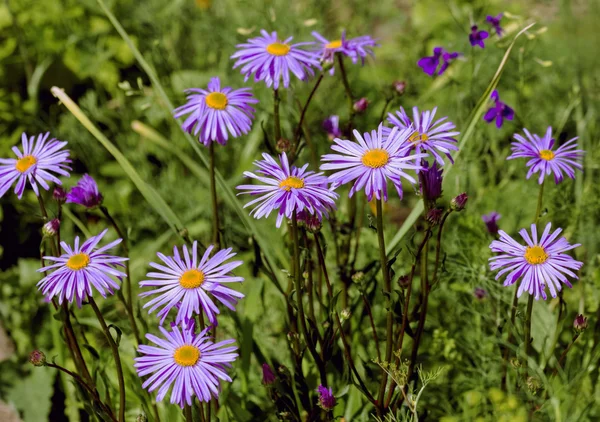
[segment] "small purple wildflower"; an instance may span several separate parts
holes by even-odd
[[[420,180],[420,192],[427,201],[434,201],[440,197],[442,193],[442,184],[443,180],[442,175],[442,170],[438,166],[437,160],[431,166],[426,162],[424,163],[423,170],[419,172]]]
[[[187,103],[174,110],[174,117],[178,118],[189,114],[181,126],[184,131],[198,137],[199,141],[208,147],[213,140],[225,146],[229,136],[236,138],[248,133],[251,128],[255,110],[251,105],[259,102],[253,95],[250,88],[233,89],[229,87],[222,87],[219,77],[215,77],[210,80],[206,89],[200,89],[194,88],[186,90],[188,94]]]
[[[339,126],[339,116],[333,115],[326,118],[323,122],[323,128],[327,133],[330,140],[342,136],[342,132]]]
[[[75,203],[83,206],[89,209],[91,209],[101,205],[103,198],[94,179],[86,173],[78,182],[77,185],[70,190],[66,198],[66,203]]]
[[[539,172],[538,184],[542,184],[547,175],[554,174],[554,179],[556,184],[560,183],[564,177],[563,173],[572,179],[575,179],[575,169],[583,170],[580,160],[585,151],[577,149],[576,141],[577,137],[571,139],[557,149],[553,151],[555,141],[552,137],[552,128],[548,127],[547,131],[543,138],[524,129],[527,139],[517,133],[513,137],[518,141],[511,143],[512,154],[506,159],[525,158],[531,159],[526,164],[529,169],[527,176],[528,180],[534,173]]]
[[[504,119],[513,121],[514,115],[514,110],[500,100],[499,95],[497,90],[494,90],[492,93],[490,98],[495,101],[495,105],[489,109],[486,113],[483,118],[486,122],[490,123],[495,120],[497,128],[501,128],[503,123]]]
[[[328,388],[322,385],[320,385],[317,390],[318,394],[319,405],[323,410],[328,411],[332,410],[336,404],[336,399],[333,393],[331,388]]]
[[[230,57],[237,60],[232,68],[241,67],[241,72],[245,77],[245,82],[254,74],[254,82],[264,81],[267,87],[279,88],[282,78],[285,89],[290,86],[290,72],[303,81],[314,75],[313,67],[319,68],[318,58],[311,52],[304,50],[300,47],[313,45],[313,42],[307,42],[291,44],[293,36],[282,41],[275,31],[269,34],[266,30],[261,30],[261,36],[249,39],[246,43],[237,45],[238,51]]]
[[[478,46],[482,48],[486,47],[485,46],[483,41],[489,37],[489,33],[486,31],[477,29],[479,27],[475,25],[471,27],[471,32],[469,35],[469,40],[471,45],[474,46]]]
[[[500,27],[500,22],[503,16],[503,13],[501,13],[496,16],[495,17],[490,15],[489,14],[486,18],[487,23],[491,25],[494,29],[499,38],[500,37],[502,36],[503,30],[501,26]]]
[[[336,53],[339,53],[350,58],[353,63],[357,63],[359,59],[364,66],[365,57],[374,55],[372,48],[377,46],[376,40],[369,36],[362,36],[350,39],[346,37],[345,31],[343,31],[340,39],[334,40],[329,40],[317,32],[312,32],[313,37],[317,38],[318,47],[317,54],[322,60],[326,60]],[[333,73],[333,68],[330,73]]]
[[[446,70],[451,62],[457,58],[461,54],[457,52],[450,53],[441,47],[435,47],[433,56],[427,56],[422,58],[417,62],[418,66],[422,68],[425,73],[431,76],[437,75],[439,76],[443,74]]]
[[[581,333],[587,329],[588,325],[587,317],[583,317],[585,316],[581,314],[578,314],[574,321],[573,326],[574,330],[578,333],[580,334]]]
[[[557,238],[563,230],[559,228],[550,235],[551,223],[547,223],[539,241],[535,223],[531,225],[531,238],[526,229],[522,229],[519,233],[525,242],[526,246],[521,245],[503,231],[499,231],[500,239],[492,242],[490,246],[491,250],[500,254],[489,259],[490,267],[492,271],[500,270],[496,276],[496,281],[506,274],[504,286],[513,285],[517,280],[522,279],[516,296],[520,297],[525,290],[537,300],[547,298],[545,290],[548,285],[553,299],[561,289],[561,282],[570,288],[572,284],[568,281],[567,276],[578,279],[577,275],[572,271],[578,271],[583,264],[565,253],[581,245],[579,244],[569,244],[565,237]]]
[[[498,233],[499,228],[497,222],[501,217],[501,215],[495,211],[493,211],[488,214],[484,215],[482,215],[482,219],[485,224],[488,231],[491,235],[496,236]]]

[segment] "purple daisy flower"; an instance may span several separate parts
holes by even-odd
[[[253,96],[250,88],[233,89],[229,87],[222,88],[219,77],[214,77],[209,81],[207,90],[194,88],[186,90],[186,93],[195,93],[187,96],[187,103],[173,111],[176,118],[189,114],[182,125],[184,131],[198,137],[200,142],[207,146],[215,140],[224,146],[230,135],[235,138],[250,132],[255,110],[251,105],[259,102]]]
[[[559,228],[550,235],[551,223],[548,223],[538,242],[537,228],[535,224],[531,224],[531,238],[526,229],[522,229],[519,233],[525,242],[526,246],[521,245],[503,231],[499,231],[500,239],[492,242],[490,246],[491,251],[501,253],[489,259],[491,271],[501,269],[496,276],[496,281],[507,273],[503,286],[510,286],[523,277],[517,293],[518,298],[525,291],[534,296],[537,301],[541,297],[545,300],[547,296],[545,290],[548,285],[553,299],[561,289],[561,282],[571,288],[572,286],[566,276],[578,279],[577,275],[570,270],[578,271],[584,264],[564,253],[581,245],[579,244],[570,245],[564,237],[557,239],[562,230]]]
[[[443,183],[442,170],[438,166],[436,160],[431,167],[426,161],[424,164],[423,169],[420,173],[421,178],[420,188],[421,196],[422,194],[427,201],[434,201],[440,197],[442,193],[442,181]]]
[[[78,306],[81,307],[83,300],[93,294],[92,287],[96,289],[102,297],[106,298],[107,293],[112,294],[121,287],[114,279],[121,281],[127,275],[114,267],[122,267],[127,258],[109,255],[105,252],[121,243],[122,239],[118,239],[100,248],[95,249],[108,230],[106,229],[98,235],[88,239],[80,247],[79,236],[75,238],[73,249],[63,241],[60,245],[66,253],[58,257],[46,256],[42,259],[54,262],[54,264],[41,268],[38,272],[54,271],[41,280],[37,285],[45,297],[49,299],[57,296],[60,305],[66,299],[70,304],[75,300]]]
[[[357,130],[353,131],[356,142],[336,138],[332,149],[343,154],[325,154],[321,160],[325,163],[320,166],[321,170],[335,170],[329,177],[330,182],[337,184],[345,184],[356,180],[349,193],[350,198],[355,192],[364,188],[367,198],[370,202],[374,196],[378,199],[388,200],[387,183],[388,178],[393,183],[400,197],[403,197],[401,178],[407,179],[410,183],[415,184],[416,180],[404,171],[411,169],[416,171],[422,168],[418,162],[427,155],[425,154],[408,155],[411,145],[408,140],[413,130],[409,128],[400,130],[396,127],[384,136],[383,125],[380,123],[378,130],[365,133],[363,137]]]
[[[4,195],[16,180],[15,193],[21,198],[25,189],[27,180],[38,197],[39,195],[38,183],[45,191],[50,189],[48,182],[52,182],[61,186],[61,181],[51,172],[67,177],[71,168],[66,165],[71,162],[68,150],[61,150],[68,143],[52,139],[47,142],[50,132],[39,134],[36,141],[35,136],[27,137],[26,133],[22,133],[22,141],[23,153],[16,145],[12,149],[17,158],[0,159],[0,198]]]
[[[157,402],[161,402],[172,387],[170,402],[183,408],[185,404],[192,405],[193,396],[204,402],[210,401],[212,397],[218,398],[220,380],[231,382],[232,380],[226,371],[238,355],[236,346],[228,346],[236,341],[231,339],[215,343],[207,335],[208,327],[198,334],[194,334],[193,327],[173,327],[172,331],[168,331],[162,327],[159,328],[164,337],[160,338],[149,333],[145,337],[157,346],[140,345],[138,349],[140,356],[135,358],[135,367],[139,377],[143,377],[152,374],[141,386],[151,392],[158,389]]]
[[[489,33],[487,31],[479,30],[478,31],[478,26],[475,25],[471,27],[471,32],[469,35],[469,40],[471,45],[474,46],[478,46],[482,48],[486,47],[485,46],[483,41],[489,37]]]
[[[501,217],[501,215],[495,211],[493,211],[488,214],[484,215],[482,215],[482,219],[485,224],[488,231],[491,235],[495,236],[498,234],[499,228],[497,222]]]
[[[66,197],[66,203],[75,203],[83,206],[89,209],[99,206],[102,202],[103,198],[94,179],[86,173],[78,182],[77,185],[70,190]]]
[[[573,138],[554,151],[552,149],[554,145],[555,141],[552,137],[552,128],[548,127],[547,131],[543,138],[524,129],[527,139],[517,133],[513,137],[518,141],[512,143],[512,154],[506,159],[525,158],[530,158],[526,166],[530,168],[527,174],[527,180],[535,173],[539,172],[538,184],[542,184],[546,176],[553,173],[556,184],[560,183],[564,177],[563,173],[572,179],[575,177],[575,169],[583,170],[580,160],[585,151],[576,149],[577,147],[576,141],[578,137]]]
[[[490,98],[495,101],[495,105],[489,109],[486,113],[483,118],[486,122],[490,123],[495,119],[497,128],[501,128],[503,123],[504,119],[513,121],[514,115],[514,110],[500,100],[499,95],[497,90],[494,90],[492,93]]]
[[[418,107],[413,107],[413,117],[412,121],[403,108],[395,114],[388,112],[388,121],[393,125],[401,129],[413,129],[408,140],[417,153],[426,152],[431,154],[441,167],[445,164],[441,154],[445,154],[452,163],[453,161],[450,152],[459,150],[456,145],[457,141],[454,137],[461,133],[453,130],[457,127],[452,122],[446,121],[448,118],[444,117],[434,122],[437,107],[430,111],[426,111],[419,113]],[[384,132],[390,132],[391,128],[384,128]]]
[[[159,295],[146,303],[143,308],[151,307],[147,313],[151,313],[161,307],[163,308],[157,313],[162,325],[171,309],[179,304],[176,320],[177,325],[203,310],[211,324],[217,325],[216,317],[220,312],[208,293],[231,310],[235,310],[235,306],[238,300],[244,297],[243,294],[225,286],[224,283],[243,282],[244,278],[231,275],[231,271],[244,263],[240,261],[225,262],[235,256],[231,248],[218,251],[213,257],[209,258],[214,246],[209,246],[199,262],[198,259],[197,242],[193,241],[191,256],[186,245],[183,246],[183,260],[177,247],[173,247],[173,257],[168,257],[161,253],[156,253],[166,266],[152,262],[148,265],[162,272],[151,272],[146,275],[150,279],[139,282],[141,287],[156,287],[156,289],[141,293],[141,298],[153,295]]]
[[[486,21],[493,27],[497,35],[500,37],[502,36],[503,30],[501,26],[500,27],[500,22],[503,16],[503,13],[501,13],[496,16],[495,17],[490,15],[486,16]]]
[[[450,53],[441,47],[435,47],[433,56],[427,56],[422,58],[417,62],[418,66],[422,68],[425,73],[431,76],[433,76],[437,73],[438,76],[443,74],[448,67],[450,63],[461,54],[457,52]],[[438,66],[440,66],[441,61],[441,66],[438,71]]]
[[[257,219],[269,216],[273,210],[279,210],[276,224],[279,228],[284,216],[291,220],[294,212],[299,213],[304,210],[310,214],[317,214],[321,219],[323,215],[328,216],[328,210],[335,209],[335,200],[340,196],[334,192],[334,187],[328,188],[327,178],[321,173],[316,173],[312,171],[307,171],[308,164],[301,167],[290,166],[286,153],[281,153],[280,158],[281,164],[277,163],[270,155],[263,153],[264,160],[259,160],[254,163],[259,169],[256,174],[246,171],[244,175],[264,183],[263,185],[241,185],[236,188],[245,191],[238,194],[261,195],[244,206],[246,207],[258,204],[250,213]]]
[[[320,385],[317,390],[318,393],[319,405],[323,410],[330,411],[335,407],[336,403],[336,399],[333,393],[331,388],[328,388],[322,385]]]
[[[274,30],[270,35],[266,30],[261,30],[262,37],[250,38],[247,43],[237,45],[239,50],[230,57],[237,60],[233,69],[242,66],[241,71],[247,81],[254,73],[254,82],[264,81],[268,87],[279,88],[281,79],[283,79],[283,86],[287,88],[290,82],[290,71],[299,79],[305,81],[310,76],[314,75],[313,67],[320,68],[317,57],[311,52],[303,50],[299,47],[306,45],[312,45],[312,42],[290,44],[292,37],[281,41]]]

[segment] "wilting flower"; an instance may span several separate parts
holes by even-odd
[[[210,296],[216,299],[230,309],[235,311],[235,306],[238,300],[244,297],[244,294],[224,286],[228,283],[242,282],[244,278],[231,275],[232,270],[242,265],[242,261],[225,262],[235,256],[231,248],[218,251],[214,256],[209,257],[215,246],[209,246],[200,260],[198,261],[197,241],[194,241],[191,250],[191,255],[186,245],[182,246],[183,254],[183,260],[177,247],[173,247],[173,257],[168,257],[161,253],[156,254],[165,265],[152,262],[148,264],[161,272],[149,272],[146,276],[150,279],[139,282],[141,287],[156,287],[156,289],[141,293],[141,297],[158,295],[143,306],[149,308],[148,314],[162,307],[157,314],[163,323],[171,309],[180,303],[176,319],[177,324],[181,323],[187,318],[191,318],[203,310],[211,324],[216,324],[216,315],[221,313]]]
[[[276,378],[270,367],[267,363],[263,363],[262,366],[262,375],[263,373],[262,381],[264,385],[269,385],[273,384],[276,380]]]
[[[16,180],[15,192],[20,200],[22,196],[27,182],[30,184],[35,194],[39,196],[38,183],[45,191],[50,189],[48,182],[52,182],[61,186],[61,182],[53,173],[68,177],[70,168],[66,165],[71,162],[68,150],[61,150],[68,143],[52,139],[47,142],[50,132],[39,134],[36,141],[34,136],[28,138],[26,134],[22,133],[22,153],[16,145],[12,149],[17,158],[0,158],[0,198],[7,192]]]
[[[442,192],[442,181],[443,183],[442,170],[438,166],[435,160],[430,167],[427,161],[424,164],[423,169],[420,173],[420,191],[424,198],[429,201],[434,201],[440,197]]]
[[[451,62],[461,54],[457,52],[450,53],[441,47],[435,47],[433,56],[427,56],[422,58],[417,62],[418,66],[422,68],[425,73],[431,76],[437,74],[438,76],[443,74]]]
[[[369,100],[367,98],[363,97],[364,98],[361,98],[353,104],[353,108],[355,112],[359,113],[363,113],[367,108],[369,104]]]
[[[299,47],[314,44],[310,42],[291,44],[292,36],[282,41],[278,37],[276,32],[269,33],[261,29],[262,36],[249,39],[247,43],[237,45],[239,50],[230,57],[237,60],[233,68],[242,66],[241,71],[247,81],[254,73],[254,82],[264,81],[268,87],[279,88],[281,79],[283,79],[283,86],[287,88],[290,82],[290,72],[303,81],[314,74],[313,66],[319,68],[318,58],[311,52],[303,50]]]
[[[479,30],[478,31],[478,26],[475,25],[471,27],[471,32],[469,35],[469,40],[471,45],[474,46],[478,46],[482,48],[486,47],[485,46],[483,41],[489,37],[489,33],[487,31]]]
[[[148,333],[145,337],[157,346],[140,345],[138,349],[140,356],[135,358],[135,366],[138,376],[142,377],[152,374],[141,386],[151,392],[158,389],[157,402],[161,402],[172,387],[170,403],[176,403],[182,408],[186,405],[192,405],[193,396],[204,402],[210,401],[212,397],[218,397],[220,380],[231,382],[232,380],[226,372],[238,355],[236,346],[228,346],[236,341],[231,339],[215,343],[207,335],[208,327],[195,336],[193,329],[174,327],[171,332],[159,326],[163,339]]]
[[[99,206],[102,202],[103,198],[94,179],[86,173],[78,182],[76,186],[71,189],[67,195],[66,200],[67,203],[75,203],[83,206],[89,209]]]
[[[269,216],[272,211],[279,210],[276,224],[279,228],[284,216],[291,220],[294,212],[299,213],[304,210],[310,214],[315,214],[322,218],[323,215],[327,216],[330,209],[336,209],[334,200],[339,197],[334,191],[334,187],[328,188],[327,178],[321,173],[316,173],[312,171],[307,171],[308,164],[301,167],[290,166],[285,152],[280,155],[280,163],[276,162],[270,155],[263,153],[264,160],[259,160],[254,163],[259,169],[256,174],[246,171],[244,175],[265,184],[262,185],[241,185],[236,188],[242,190],[241,194],[261,195],[247,204],[246,207],[258,204],[250,213],[257,219]]]
[[[317,32],[312,32],[313,37],[317,39],[319,45],[318,56],[322,58],[326,58],[331,56],[336,53],[340,53],[345,56],[349,57],[353,63],[357,63],[360,58],[362,65],[368,55],[373,56],[373,47],[377,46],[376,41],[369,36],[362,36],[350,39],[346,38],[345,30],[342,34],[340,39],[330,41]],[[333,74],[333,68],[331,72]]]
[[[119,289],[119,285],[114,279],[122,280],[127,275],[114,267],[122,266],[128,259],[107,254],[106,252],[120,243],[123,239],[118,239],[98,249],[96,247],[108,231],[107,229],[96,236],[92,236],[80,246],[80,239],[76,236],[73,248],[62,241],[60,245],[66,253],[58,257],[46,256],[42,259],[56,263],[42,268],[38,272],[54,271],[38,282],[37,286],[49,300],[57,295],[60,305],[66,299],[70,304],[75,300],[78,306],[81,307],[83,300],[93,295],[92,286],[106,299],[107,293],[112,294]]]
[[[230,136],[235,138],[250,132],[255,110],[251,105],[259,102],[253,96],[250,88],[233,89],[229,87],[221,87],[220,79],[214,76],[208,84],[207,90],[194,88],[186,90],[188,94],[187,103],[174,110],[174,116],[178,118],[190,114],[181,126],[184,131],[198,137],[200,142],[207,146],[214,141],[225,145]]]
[[[493,27],[497,35],[500,37],[502,36],[503,30],[500,25],[500,22],[503,16],[503,13],[501,13],[496,16],[495,17],[490,15],[486,16],[486,21]]]
[[[495,105],[489,109],[486,113],[483,118],[486,122],[490,123],[494,120],[496,121],[496,125],[499,129],[502,126],[504,119],[513,121],[514,115],[514,110],[500,100],[499,95],[497,90],[494,90],[492,93],[490,98],[495,101]]]
[[[43,232],[44,236],[52,237],[56,235],[60,227],[60,221],[58,218],[54,218],[43,225],[42,230],[42,234]]]
[[[493,211],[486,215],[482,215],[482,219],[485,224],[487,229],[490,234],[494,235],[494,236],[498,234],[499,228],[497,224],[497,222],[501,217],[501,215],[495,211]]]
[[[581,314],[578,314],[574,321],[573,326],[574,330],[578,333],[580,333],[586,330],[588,326],[588,322],[587,317],[583,317],[585,316]]]
[[[451,151],[459,150],[456,144],[457,140],[453,138],[461,133],[453,130],[457,127],[452,122],[446,121],[449,117],[444,117],[435,121],[434,120],[437,108],[419,113],[418,107],[413,107],[413,117],[412,121],[402,107],[395,114],[391,113],[388,114],[388,121],[393,125],[401,129],[413,129],[408,140],[412,148],[418,153],[426,152],[431,154],[441,167],[445,164],[441,154],[445,154],[452,163]],[[384,127],[384,133],[389,133],[392,129]]]
[[[537,228],[535,224],[531,224],[531,238],[526,229],[522,229],[519,233],[525,242],[526,246],[521,245],[503,231],[499,231],[500,239],[492,242],[490,246],[490,250],[501,254],[490,258],[490,269],[494,271],[500,269],[496,277],[496,281],[506,274],[504,286],[513,285],[518,279],[523,278],[516,294],[519,298],[525,290],[534,296],[537,301],[541,297],[545,300],[547,296],[545,290],[548,285],[552,297],[556,297],[557,291],[561,291],[561,282],[572,288],[567,276],[578,279],[577,275],[573,271],[579,270],[583,264],[565,253],[570,250],[580,246],[580,244],[570,245],[564,237],[558,238],[563,229],[559,228],[550,235],[551,223],[548,223],[538,242]]]
[[[318,394],[319,406],[324,410],[329,411],[334,408],[336,404],[336,400],[331,388],[328,388],[322,385],[320,385],[317,390]]]
[[[350,198],[355,192],[364,188],[369,202],[374,197],[387,201],[388,197],[387,184],[388,179],[392,181],[401,199],[403,194],[402,189],[401,178],[405,178],[414,185],[417,181],[405,172],[408,170],[418,170],[422,168],[418,163],[426,154],[407,155],[412,146],[407,142],[413,131],[413,128],[401,129],[395,127],[384,136],[383,125],[380,123],[378,130],[365,133],[363,138],[358,131],[354,130],[355,143],[349,140],[335,139],[332,149],[343,154],[325,154],[321,160],[325,163],[320,166],[321,170],[334,170],[335,172],[328,177],[333,184],[345,184],[356,180],[349,193]]]
[[[333,114],[323,121],[323,129],[327,132],[329,140],[342,136],[342,133],[339,127],[339,116]]]
[[[580,161],[584,151],[576,149],[577,147],[576,141],[578,137],[573,138],[561,146],[556,150],[552,151],[555,141],[552,137],[552,128],[549,126],[546,133],[542,139],[536,134],[530,134],[525,128],[524,131],[527,139],[518,134],[513,135],[517,142],[513,142],[511,148],[513,153],[506,159],[525,158],[530,158],[526,166],[530,168],[527,174],[527,180],[535,173],[539,172],[538,184],[542,184],[545,177],[553,172],[556,185],[564,179],[563,173],[574,180],[575,174],[575,169],[583,170]]]
[[[466,203],[468,199],[468,195],[465,193],[461,193],[452,199],[450,203],[450,208],[455,211],[462,211],[465,207]]]

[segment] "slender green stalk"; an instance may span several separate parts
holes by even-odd
[[[192,407],[186,404],[184,408],[185,422],[193,422],[192,409]]]
[[[574,344],[579,337],[581,333],[575,333],[573,336],[571,341],[562,353],[557,363],[557,364],[556,368],[552,371],[552,376],[555,376],[558,372],[559,368],[561,368],[566,357],[568,353],[571,349]]]
[[[106,339],[110,346],[116,366],[119,388],[119,394],[120,398],[119,403],[119,422],[124,422],[125,418],[126,396],[124,378],[121,361],[117,345],[111,334],[109,329],[103,316],[94,299],[89,295],[89,302],[93,309],[105,335]]]
[[[387,311],[387,324],[386,345],[385,362],[391,363],[393,345],[393,323],[392,294],[390,274],[387,265],[387,255],[385,249],[385,243],[383,223],[383,205],[381,199],[377,199],[377,231],[380,255],[380,262],[384,285],[383,289]],[[388,379],[388,374],[384,369],[382,372],[382,378],[379,390],[378,399],[379,409],[383,410],[384,404],[383,400]]]
[[[278,89],[274,89],[274,139],[275,146],[281,138],[280,115],[280,98]]]
[[[514,329],[516,321],[516,315],[518,308],[518,298],[517,294],[519,289],[515,288],[512,302],[511,309],[510,325],[507,327],[508,333],[507,345],[504,350],[503,357],[503,365],[501,387],[503,391],[506,391],[507,378],[508,366],[509,364],[508,359],[509,361],[510,346],[512,346],[514,338]]]
[[[210,143],[209,150],[209,155],[210,161],[209,165],[210,181],[210,189],[212,210],[213,222],[213,232],[212,241],[215,246],[215,250],[220,250],[220,236],[219,217],[217,195],[216,189],[215,170],[215,143],[214,141]]]
[[[353,121],[355,116],[354,103],[354,97],[351,90],[344,65],[343,58],[341,54],[336,54],[338,61],[339,68],[342,81],[345,90],[348,103],[349,113],[349,118],[346,130],[349,136],[351,132],[353,127]]]
[[[295,142],[295,146],[297,146],[299,142],[302,131],[302,127],[304,120],[306,112],[315,93],[320,85],[325,73],[321,73],[318,78],[310,93],[304,106],[301,112],[300,118],[295,134],[294,138]]]

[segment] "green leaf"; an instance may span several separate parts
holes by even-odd
[[[48,420],[49,413],[51,408],[51,398],[53,394],[53,385],[56,372],[50,368],[41,367],[33,369],[29,376],[17,380],[7,396],[8,402],[13,404],[23,415],[24,422],[36,422]]]
[[[108,327],[110,331],[111,328],[116,332],[117,336],[115,340],[115,342],[119,347],[121,339],[122,335],[122,331],[120,328],[113,324],[110,324]]]

